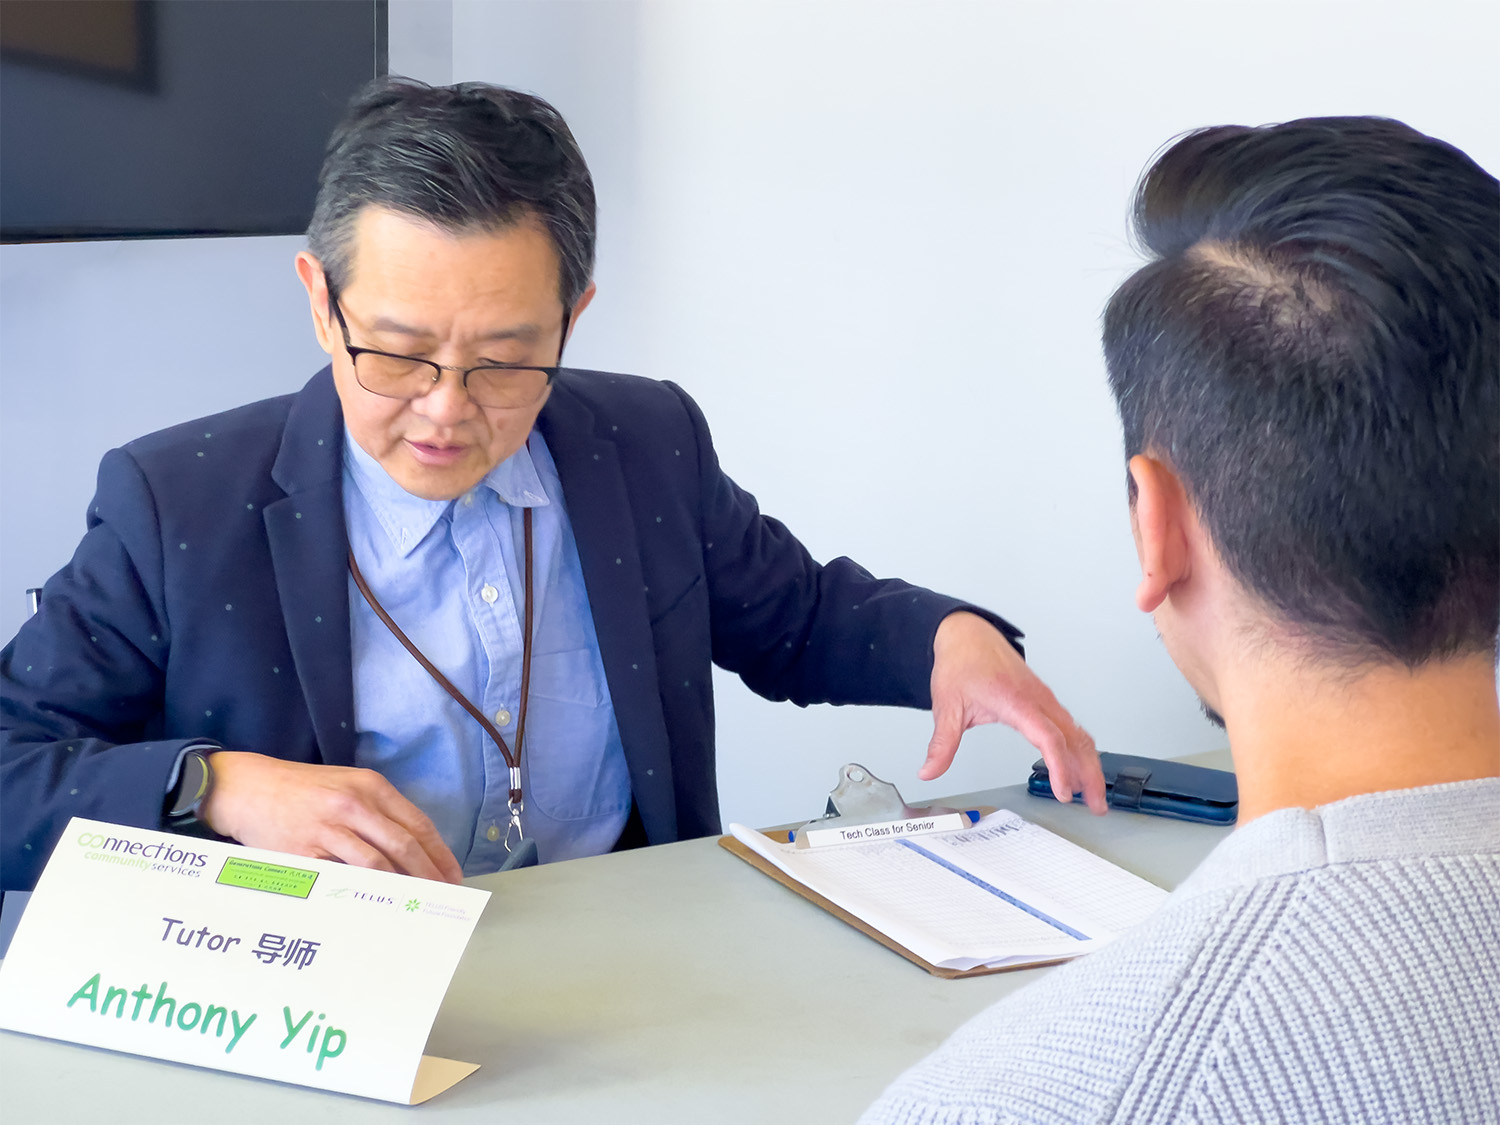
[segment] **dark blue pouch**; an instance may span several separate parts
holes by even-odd
[[[1099,756],[1105,780],[1108,803],[1112,807],[1208,824],[1233,825],[1237,816],[1238,795],[1235,775],[1231,772],[1174,761],[1102,752]],[[1053,798],[1046,763],[1040,760],[1034,764],[1027,789],[1033,796]]]

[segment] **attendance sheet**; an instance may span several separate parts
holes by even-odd
[[[912,840],[891,840],[820,849],[799,849],[738,825],[730,826],[734,837],[780,870],[935,966],[960,970],[1070,958],[1100,947],[1157,910],[1168,892],[1009,811],[999,811],[964,831]]]

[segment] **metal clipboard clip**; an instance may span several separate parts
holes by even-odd
[[[944,806],[914,807],[906,804],[894,784],[884,781],[859,764],[849,763],[840,770],[839,783],[830,793],[824,815],[796,827],[789,832],[789,841],[799,848],[819,847],[840,844],[905,839],[968,828],[980,819],[981,810],[962,810]]]

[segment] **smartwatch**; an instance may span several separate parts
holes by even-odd
[[[217,836],[200,816],[204,804],[212,791],[214,778],[212,768],[205,751],[190,748],[183,755],[179,765],[176,783],[167,794],[164,802],[163,823],[168,830],[179,833],[210,837]]]

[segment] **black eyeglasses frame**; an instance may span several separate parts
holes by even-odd
[[[544,388],[552,384],[562,367],[525,363],[485,363],[466,368],[440,364],[430,360],[353,345],[349,330],[338,298],[330,293],[329,306],[340,326],[346,351],[349,355],[356,380],[363,389],[378,396],[403,401],[411,401],[424,396],[428,391],[413,395],[390,394],[367,386],[359,376],[358,356],[366,353],[428,367],[435,371],[430,381],[433,388],[440,382],[443,371],[460,372],[462,388],[469,394],[469,379],[475,371],[531,370],[543,372],[546,376]],[[566,341],[572,311],[565,308],[562,319],[562,341]],[[476,398],[475,404],[490,409],[523,409],[531,403],[506,406],[480,403]],[[558,356],[561,360],[561,343]]]

